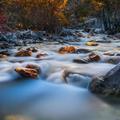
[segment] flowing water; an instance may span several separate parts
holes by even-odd
[[[120,120],[120,103],[112,100],[104,100],[91,93],[88,89],[88,85],[94,76],[99,76],[104,75],[115,66],[114,64],[104,63],[104,62],[84,64],[79,64],[71,62],[73,59],[85,56],[87,54],[66,54],[62,55],[57,53],[57,51],[61,45],[51,44],[46,45],[40,44],[36,46],[40,49],[39,52],[44,52],[49,55],[40,59],[35,59],[36,53],[31,57],[14,57],[14,53],[17,49],[10,50],[13,55],[7,59],[0,61],[0,120]],[[40,66],[42,72],[39,78],[34,80],[32,79],[21,78],[14,70],[17,66],[24,66],[29,63],[36,64]],[[103,44],[99,47],[88,47],[86,48],[100,53],[107,50],[113,50],[117,44],[115,42],[115,46]],[[68,71],[72,71],[77,74],[72,74],[71,78],[72,79],[68,78],[68,83],[66,84],[63,78],[63,74],[65,70]],[[77,46],[79,46],[79,42],[78,44]],[[80,46],[83,47],[85,46]]]

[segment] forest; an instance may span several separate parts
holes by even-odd
[[[0,0],[0,120],[120,120],[120,43],[120,0]]]
[[[110,32],[108,33],[113,34],[120,31],[120,27],[119,14],[120,13],[119,9],[120,1],[118,0],[33,0],[35,1],[29,0],[1,0],[0,3],[0,25],[2,25],[4,30],[6,26],[6,30],[11,29],[27,29],[40,30],[44,30],[50,32],[59,32],[60,29],[64,26],[70,26],[81,23],[84,23],[84,21],[92,17],[93,18],[97,18],[100,22],[100,23],[104,30]]]

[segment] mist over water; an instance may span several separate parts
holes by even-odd
[[[110,102],[105,101],[97,96],[96,96],[89,92],[88,86],[93,77],[105,75],[108,71],[112,69],[115,65],[107,63],[99,63],[79,64],[73,63],[72,60],[86,55],[84,54],[71,54],[61,55],[55,52],[61,46],[47,45],[40,49],[48,53],[49,55],[39,60],[35,58],[36,54],[31,57],[10,57],[5,61],[0,60],[0,116],[3,120],[7,120],[6,116],[14,116],[17,120],[21,119],[30,120],[84,120],[119,120],[119,116],[120,104],[113,104],[116,102]],[[41,73],[37,79],[29,79],[23,78],[15,72],[15,68],[19,66],[24,66],[31,63],[39,65],[41,69]],[[63,79],[64,70],[75,72],[67,78],[68,83],[66,84]]]

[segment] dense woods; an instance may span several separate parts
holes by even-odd
[[[120,5],[120,1],[118,0],[33,0],[1,0],[0,3],[0,26],[6,25],[10,28],[15,29],[27,29],[40,30],[44,30],[50,32],[58,32],[61,30],[62,26],[66,26],[75,25],[85,21],[87,19],[92,17],[93,18],[97,18],[100,22],[102,28],[110,33],[115,33],[120,31],[120,20],[119,15],[120,11],[119,9]]]

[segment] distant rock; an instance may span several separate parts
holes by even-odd
[[[24,50],[20,50],[22,51],[17,52],[15,56],[18,57],[31,56],[32,56],[32,51]]]
[[[76,52],[76,48],[73,46],[64,46],[66,47],[61,47],[58,52],[61,54],[70,53],[75,53]]]
[[[88,64],[86,63],[95,62],[99,62],[101,59],[101,57],[95,53],[91,53],[86,57],[78,59],[74,59],[73,62],[82,64],[83,63]]]
[[[77,50],[76,48],[76,53],[80,54],[85,53],[83,54],[87,53],[90,53],[91,51],[92,50],[82,48],[78,48]]]
[[[25,50],[30,51],[31,51],[35,53],[36,52],[38,52],[38,49],[35,47],[30,47]]]
[[[44,57],[48,55],[47,53],[38,53],[36,56],[36,58],[40,58]]]
[[[89,46],[96,46],[100,45],[96,42],[94,41],[93,41],[86,42],[86,45]]]
[[[90,91],[96,94],[105,95],[105,96],[109,96],[113,95],[114,96],[118,96],[119,98],[120,94],[120,62],[118,65],[108,72],[105,76],[100,78],[96,78],[90,83],[89,87]]]

